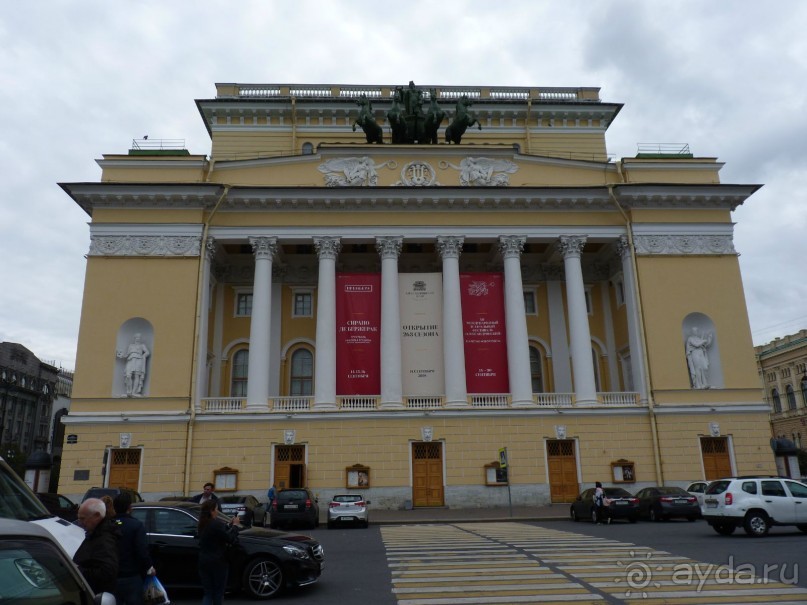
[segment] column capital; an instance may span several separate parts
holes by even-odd
[[[206,259],[211,262],[214,260],[216,252],[216,240],[212,237],[207,237],[205,244],[205,251]]]
[[[505,259],[510,258],[519,258],[526,242],[526,236],[500,236],[499,241],[499,248],[502,255]]]
[[[451,258],[459,258],[461,253],[464,241],[464,237],[448,236],[437,236],[437,247],[440,253],[442,259]]]
[[[249,241],[256,259],[265,259],[272,260],[277,250],[277,237],[249,237]]]
[[[630,258],[631,249],[628,240],[627,236],[620,236],[616,242],[616,248],[619,256],[621,260],[626,260]]]
[[[391,258],[397,260],[400,254],[402,247],[403,236],[395,236],[391,237],[376,237],[376,247],[382,259],[389,259]]]
[[[313,237],[313,244],[320,260],[335,260],[341,250],[341,241],[339,237]]]
[[[559,241],[559,247],[564,259],[571,258],[580,258],[584,246],[586,242],[586,237],[580,236],[560,236]]]

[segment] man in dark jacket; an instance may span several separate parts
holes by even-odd
[[[114,593],[118,571],[118,542],[120,538],[120,530],[116,522],[106,518],[106,506],[102,500],[95,498],[89,498],[80,505],[78,513],[78,524],[84,528],[86,533],[85,538],[73,556],[73,560],[88,583],[95,593],[107,592]]]
[[[149,554],[145,527],[140,521],[131,516],[131,496],[125,492],[115,496],[113,503],[116,514],[115,520],[120,526],[122,535],[119,544],[119,566],[115,594],[117,605],[143,605],[143,581],[147,574],[155,574]]]
[[[214,492],[214,484],[207,482],[203,487],[203,492],[192,497],[191,501],[202,504],[208,500],[213,500],[216,504],[218,510],[221,510],[221,504],[219,501],[218,497]]]

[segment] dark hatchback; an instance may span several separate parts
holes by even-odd
[[[240,590],[255,599],[267,599],[276,595],[285,587],[303,586],[317,582],[324,566],[324,550],[317,541],[308,536],[258,528],[240,530],[238,546],[233,550],[228,579],[230,591]],[[147,533],[150,553],[161,582],[168,588],[201,588],[197,567],[199,547],[197,528],[201,505],[189,502],[151,502],[133,505],[132,515],[144,523]],[[230,518],[220,513],[219,518],[225,520]]]
[[[318,501],[310,490],[303,488],[289,488],[278,492],[272,504],[270,515],[270,527],[275,528],[284,525],[300,524],[314,529],[320,525]]]
[[[648,487],[637,492],[636,496],[639,501],[639,508],[640,516],[646,517],[651,521],[659,521],[681,516],[693,522],[701,516],[700,507],[696,497],[679,487]]]
[[[610,504],[605,507],[604,516],[611,519],[626,519],[634,524],[639,519],[639,508],[638,499],[622,488],[614,487],[603,487],[606,498],[610,500]],[[573,521],[578,521],[582,519],[588,519],[595,521],[595,510],[593,501],[595,488],[591,488],[582,492],[570,506],[570,516]]]
[[[79,505],[73,502],[63,495],[54,493],[37,493],[36,496],[50,513],[70,522],[76,522]]]

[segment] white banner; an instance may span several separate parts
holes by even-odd
[[[404,396],[437,396],[444,395],[445,387],[443,358],[442,303],[442,273],[401,273],[399,277],[399,284],[401,331],[402,386]]]

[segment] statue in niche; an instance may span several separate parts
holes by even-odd
[[[452,143],[459,144],[467,128],[476,124],[480,131],[482,128],[475,114],[468,109],[472,104],[466,95],[462,95],[456,104],[456,110],[454,118],[446,129],[445,134],[445,139],[447,143]]]
[[[120,350],[116,351],[116,357],[126,360],[124,371],[124,383],[125,393],[127,397],[141,397],[145,381],[146,373],[146,361],[150,353],[149,349],[141,341],[142,337],[140,333],[134,335],[133,340],[125,352]]]
[[[706,389],[710,388],[709,375],[709,361],[708,350],[712,343],[713,339],[713,333],[708,333],[702,336],[698,327],[692,327],[691,332],[686,341],[685,347],[688,367],[693,388],[698,389]]]
[[[365,94],[362,94],[356,102],[360,106],[359,114],[356,120],[353,124],[353,131],[356,131],[356,125],[360,126],[365,134],[367,143],[374,143],[383,144],[383,133],[382,129],[377,123],[373,114],[372,104]]]

